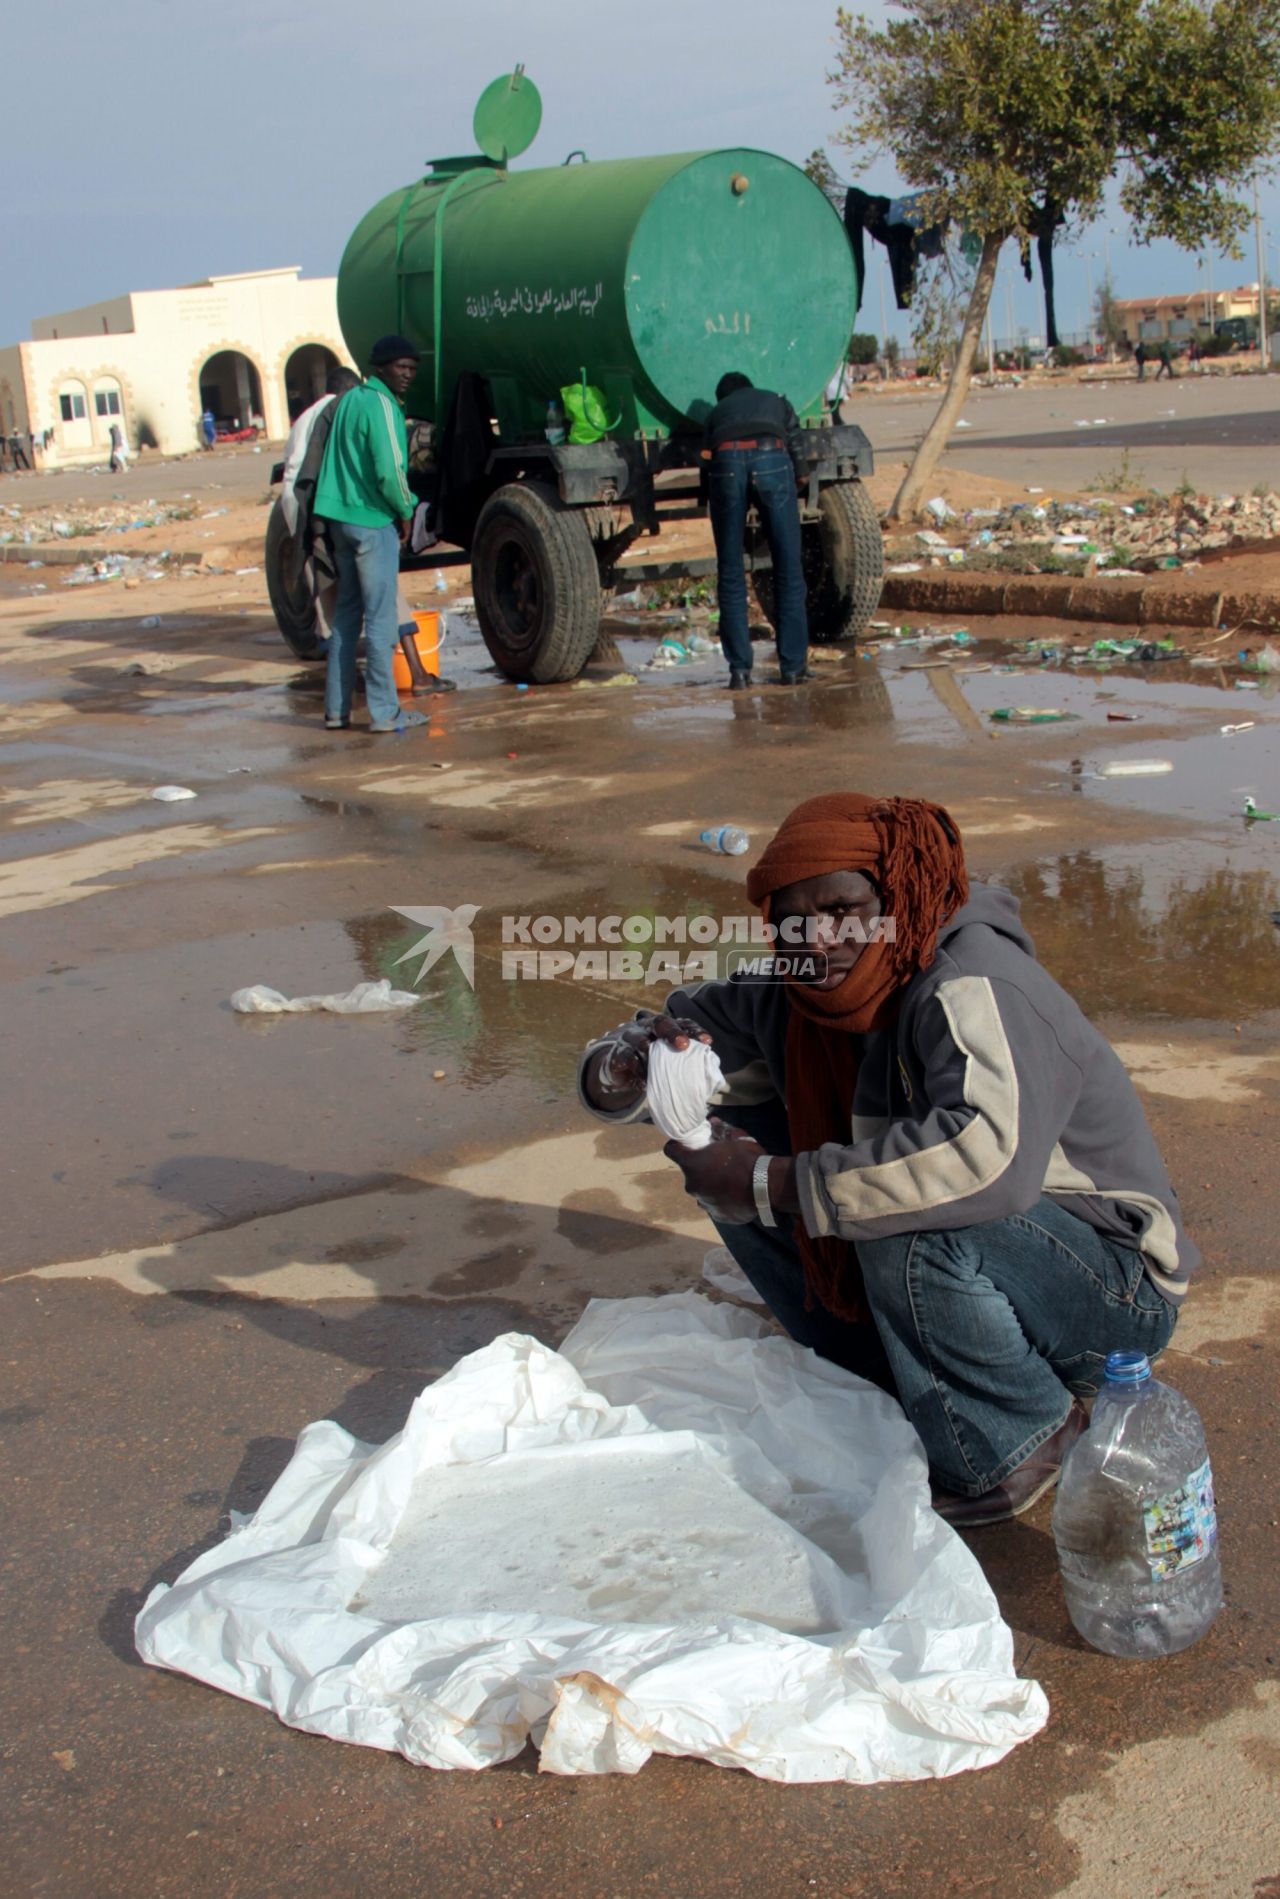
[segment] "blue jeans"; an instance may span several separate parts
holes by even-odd
[[[1138,1251],[1114,1242],[1044,1197],[1024,1214],[965,1228],[916,1232],[857,1244],[867,1297],[898,1398],[921,1438],[934,1479],[948,1491],[976,1497],[999,1483],[1064,1422],[1072,1395],[1096,1391],[1109,1350],[1138,1350],[1153,1358],[1168,1344],[1177,1314],[1148,1281]],[[851,1326],[816,1305],[806,1312],[803,1267],[788,1226],[772,1232],[757,1225],[718,1228],[723,1241],[776,1317],[799,1342],[879,1383],[863,1327]]]
[[[772,558],[779,664],[784,673],[800,672],[805,666],[808,650],[806,595],[802,561],[801,528],[794,466],[785,447],[717,450],[712,460],[709,477],[709,509],[717,556],[717,591],[722,649],[732,671],[752,671],[743,544],[748,506],[754,496]]]
[[[366,641],[365,678],[366,698],[371,724],[389,724],[397,718],[400,708],[392,670],[393,656],[398,640],[399,539],[394,525],[369,527],[338,521],[330,522],[338,582],[328,648],[325,703],[326,718],[350,718],[356,673],[356,651],[363,624]]]

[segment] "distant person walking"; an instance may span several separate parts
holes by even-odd
[[[13,472],[18,472],[19,468],[30,471],[32,466],[23,443],[22,434],[14,427],[9,436],[9,448],[13,464]]]
[[[799,424],[790,402],[776,393],[755,388],[745,375],[735,372],[723,376],[716,388],[716,402],[707,419],[703,457],[709,461],[709,509],[717,556],[717,591],[722,649],[730,668],[730,691],[751,686],[752,663],[744,555],[744,532],[748,508],[754,499],[771,553],[773,592],[777,615],[777,648],[782,685],[795,685],[807,680],[808,633],[798,492],[788,439]]]
[[[1158,352],[1158,364],[1155,380],[1159,380],[1162,376],[1166,375],[1171,379],[1176,379],[1173,363],[1172,345],[1168,338],[1161,342]]]
[[[1134,359],[1137,366],[1137,380],[1141,383],[1145,378],[1145,370],[1148,359],[1148,353],[1144,342],[1140,340],[1137,345],[1134,352]]]
[[[328,523],[339,583],[328,647],[325,710],[325,728],[342,731],[350,726],[356,674],[356,650],[363,624],[366,642],[365,685],[371,733],[393,733],[428,723],[424,714],[399,705],[391,663],[400,634],[398,605],[400,544],[408,538],[417,501],[407,482],[408,452],[403,400],[418,370],[419,352],[410,339],[394,334],[381,338],[371,349],[369,379],[346,394],[334,410],[314,500],[315,514]]]
[[[109,473],[127,472],[129,464],[129,453],[121,423],[112,421],[109,431],[110,448]]]
[[[212,413],[207,410],[202,414],[200,423],[203,448],[207,451],[212,450],[215,445],[217,432],[215,419]]]

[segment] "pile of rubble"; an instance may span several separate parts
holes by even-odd
[[[1280,537],[1280,494],[1245,496],[1150,496],[1123,502],[1096,496],[1084,501],[1045,500],[959,514],[940,498],[929,504],[928,513],[935,524],[891,548],[889,572],[916,572],[925,566],[959,566],[1033,573],[1097,573],[1118,576],[1195,565],[1201,552]]]

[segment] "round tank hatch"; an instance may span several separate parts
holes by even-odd
[[[486,88],[476,107],[473,122],[474,135],[481,150],[492,160],[502,163],[523,153],[531,145],[540,127],[542,104],[538,89],[525,74],[522,66],[517,66],[514,72],[497,79]]]

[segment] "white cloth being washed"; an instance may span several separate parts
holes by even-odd
[[[650,1049],[648,1064],[647,1101],[652,1120],[667,1137],[695,1150],[707,1146],[713,1137],[707,1117],[709,1107],[723,1085],[721,1062],[709,1044],[692,1040],[683,1051],[657,1040]]]

